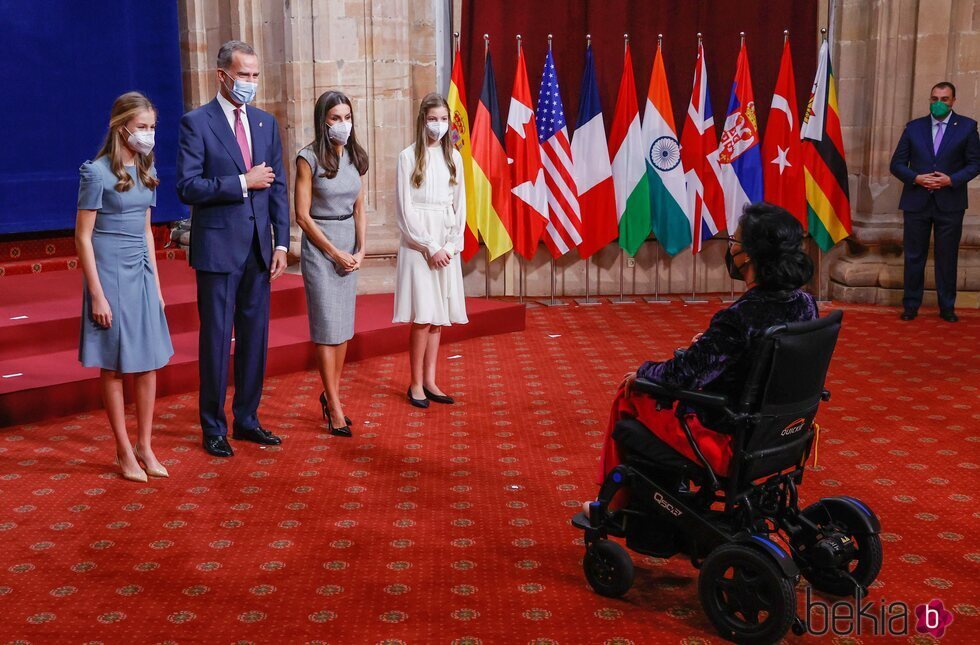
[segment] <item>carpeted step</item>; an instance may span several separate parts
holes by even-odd
[[[5,345],[0,358],[0,427],[100,408],[99,373],[97,369],[81,367],[77,360],[77,329],[71,347],[28,355],[9,356]],[[389,294],[359,296],[356,314],[355,335],[348,345],[347,361],[353,361],[407,350],[409,326],[391,324],[393,296]],[[307,369],[314,365],[316,347],[310,342],[308,320],[305,312],[276,318],[271,321],[266,375],[274,375]],[[451,342],[476,337],[523,330],[525,326],[525,305],[482,299],[467,299],[470,324],[448,327],[443,334],[443,342]],[[198,332],[193,329],[171,334],[175,353],[169,364],[158,372],[158,396],[182,392],[196,391],[198,384]],[[292,300],[301,298],[293,291]]]
[[[77,256],[73,255],[59,256],[40,259],[32,259],[0,262],[0,277],[43,273],[55,271],[74,271],[80,268]],[[158,261],[169,260],[175,260],[186,261],[186,254],[184,250],[179,248],[170,248],[166,249],[157,249],[156,254]]]

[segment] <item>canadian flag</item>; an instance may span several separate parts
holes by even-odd
[[[514,250],[527,259],[533,258],[548,221],[548,198],[535,117],[522,49],[519,47],[513,92],[508,115],[505,144],[510,163],[512,182],[512,205],[513,211],[511,236]]]

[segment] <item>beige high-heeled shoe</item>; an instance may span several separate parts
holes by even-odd
[[[137,446],[134,446],[134,454],[139,461],[141,462],[146,474],[154,477],[163,478],[168,478],[169,474],[167,470],[164,466],[160,465],[159,468],[150,468],[146,461],[141,455]]]
[[[116,466],[120,467],[120,473],[122,478],[129,481],[144,483],[148,481],[147,475],[142,469],[135,473],[129,473],[122,469],[120,460],[117,454],[115,461]]]

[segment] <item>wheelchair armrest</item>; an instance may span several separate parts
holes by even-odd
[[[635,390],[659,400],[680,401],[684,403],[693,404],[703,408],[725,409],[728,405],[728,400],[726,396],[684,389],[672,388],[644,379],[637,379],[634,383]]]

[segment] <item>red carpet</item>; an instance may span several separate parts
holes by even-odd
[[[0,306],[0,426],[37,421],[99,407],[99,370],[80,366],[78,358],[82,278],[80,272],[54,272],[39,275],[17,276],[3,279],[4,298]],[[185,261],[159,261],[167,316],[175,352],[169,364],[158,373],[158,394],[163,395],[197,390],[198,380],[198,323],[195,275]],[[314,347],[310,342],[302,277],[288,273],[273,282],[267,375],[278,375],[314,366]],[[392,325],[392,294],[359,296],[357,303],[355,334],[347,349],[350,361],[402,351],[408,344],[408,325]],[[445,338],[449,341],[524,329],[524,305],[481,299],[468,299],[470,324],[448,328]]]
[[[580,535],[567,522],[582,500],[590,497],[608,402],[621,375],[647,358],[666,356],[704,326],[718,304],[685,307],[678,304],[529,310],[526,331],[448,344],[442,384],[460,403],[419,412],[405,403],[406,355],[373,357],[349,366],[345,375],[347,411],[357,424],[350,441],[324,435],[315,399],[321,389],[312,371],[269,378],[261,418],[286,439],[280,450],[236,443],[233,460],[209,459],[200,448],[193,395],[163,397],[157,407],[156,447],[173,476],[141,485],[121,481],[112,472],[113,443],[101,412],[0,430],[0,531],[4,546],[0,558],[0,640],[34,642],[173,642],[638,643],[719,642],[696,601],[696,573],[685,560],[637,559],[637,580],[623,601],[593,595],[582,577]],[[881,516],[886,562],[870,599],[919,603],[938,597],[955,617],[943,641],[968,644],[980,638],[978,507],[980,423],[980,313],[963,311],[958,325],[948,325],[926,311],[913,323],[899,323],[896,309],[849,307],[829,384],[834,398],[820,410],[823,436],[818,465],[803,482],[803,501],[841,493],[861,498]],[[867,634],[847,642],[879,642]]]

